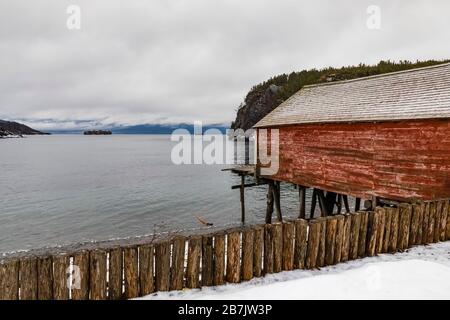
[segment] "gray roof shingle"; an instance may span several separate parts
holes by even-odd
[[[304,87],[284,102],[256,124],[254,128],[297,124],[316,123],[359,122],[376,122],[415,119],[450,118],[450,63],[440,65],[368,77],[351,80],[326,83]]]

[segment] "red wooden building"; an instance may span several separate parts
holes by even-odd
[[[289,182],[305,188],[314,188],[320,202],[330,196],[333,208],[336,197],[352,196],[373,201],[391,200],[398,201],[430,200],[450,197],[450,63],[436,66],[345,81],[332,82],[304,87],[255,125],[256,129],[279,129],[279,170],[275,175],[260,177],[273,181]]]

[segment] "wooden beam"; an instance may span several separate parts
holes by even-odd
[[[317,191],[314,187],[313,191],[312,196],[310,216],[310,219],[314,218],[314,216],[317,200]]]
[[[301,219],[305,219],[306,215],[306,188],[302,186],[298,186],[299,192],[299,218]]]
[[[355,201],[355,212],[360,211],[361,203],[361,198],[356,198]]]
[[[328,215],[326,199],[325,198],[324,192],[321,190],[317,190],[317,194],[319,199],[319,204],[321,211],[321,216],[324,217]]]
[[[281,206],[280,197],[280,182],[275,182],[274,186],[274,190],[273,195],[274,193],[274,198],[275,210],[277,215],[277,219],[280,223],[282,220]]]
[[[337,206],[337,213],[338,215],[341,214],[342,210],[342,195],[340,194],[338,195]]]
[[[330,215],[333,213],[335,204],[336,204],[337,198],[337,194],[333,192],[326,192],[326,194],[322,191],[323,194],[325,198],[325,201],[326,215]]]
[[[241,175],[241,184],[240,193],[241,211],[241,222],[244,223],[245,223],[245,185],[245,175]]]
[[[343,199],[344,205],[346,212],[346,213],[350,213],[350,209],[348,200],[348,196],[347,195],[343,195],[342,197]]]
[[[269,224],[272,222],[272,218],[274,207],[274,189],[273,191],[274,185],[272,181],[269,183],[267,195],[267,202],[266,217],[265,221],[268,225]]]

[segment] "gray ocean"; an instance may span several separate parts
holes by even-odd
[[[174,165],[171,160],[171,151],[176,142],[171,142],[169,135],[120,135],[106,136],[52,135],[0,140],[0,252],[7,252],[52,246],[146,235],[156,233],[203,228],[194,216],[199,216],[216,226],[240,225],[239,190],[231,190],[231,186],[240,183],[240,178],[229,172],[220,171],[227,165]],[[251,224],[264,222],[267,186],[246,189],[247,223]],[[298,211],[298,194],[292,185],[282,185],[282,208],[284,216],[295,217]]]

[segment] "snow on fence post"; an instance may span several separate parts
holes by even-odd
[[[67,270],[70,264],[70,256],[65,254],[61,254],[59,255],[55,255],[52,257],[53,263],[53,298],[56,300],[68,300],[69,298],[68,278]]]
[[[184,266],[186,246],[186,238],[182,236],[175,236],[172,241],[173,248],[172,253],[172,264],[170,286],[170,290],[182,290],[184,286]],[[147,293],[141,293],[144,295]]]
[[[10,260],[8,261],[4,261],[0,263],[0,300],[19,300],[19,260]]]
[[[254,266],[253,267],[254,259],[254,237],[255,233],[253,228],[246,228],[242,233],[242,267],[241,265],[242,271],[241,275],[243,281],[247,281],[253,278],[253,274]]]
[[[214,281],[213,258],[213,235],[204,235],[202,238],[202,276],[201,278],[202,282],[202,286],[212,286]]]
[[[71,296],[73,300],[89,300],[89,251],[81,251],[74,254],[73,257],[74,273],[72,274],[76,277],[79,277],[79,279],[75,279],[77,283],[71,282],[76,285],[71,285]]]
[[[108,292],[108,298],[111,300],[117,300],[122,299],[123,295],[123,249],[119,247],[117,248],[112,248],[109,252],[109,269]]]
[[[349,260],[354,260],[358,258],[359,238],[361,219],[361,213],[357,212],[352,214],[351,215],[351,222],[350,237],[349,256]]]
[[[306,256],[306,260],[305,264],[307,269],[313,269],[317,267],[318,254],[319,248],[320,236],[321,226],[321,222],[317,220],[311,220],[309,223],[308,241],[307,246]]]
[[[202,240],[201,236],[192,236],[189,238],[188,249],[188,258],[186,272],[186,288],[199,288],[200,283],[199,281],[200,267]]]
[[[222,232],[215,235],[214,244],[214,285],[223,285],[225,282],[225,233]]]
[[[170,248],[170,241],[162,241],[155,244],[155,291],[169,291],[170,285],[170,259],[171,255]]]
[[[302,219],[298,219],[294,221],[295,227],[295,234],[294,257],[294,269],[305,269],[305,263],[307,244],[307,234],[308,224],[306,220]]]
[[[253,255],[253,273],[254,277],[261,277],[263,273],[263,263],[264,241],[264,227],[262,226],[256,226],[254,229],[254,241],[253,250],[254,248]]]
[[[232,283],[239,283],[240,281],[240,240],[241,236],[239,231],[233,231],[228,233],[227,240],[227,255],[226,274],[226,278],[227,282]]]
[[[107,256],[106,251],[97,249],[90,252],[90,300],[105,300],[107,296]]]
[[[294,248],[295,230],[295,226],[293,222],[289,221],[283,223],[282,230],[283,234],[282,253],[282,270],[287,271],[293,270],[294,266]]]
[[[334,263],[334,259],[336,235],[337,221],[336,217],[332,216],[328,216],[326,219],[326,232],[325,253],[325,265],[333,265]]]
[[[358,258],[362,258],[366,257],[366,241],[367,237],[368,221],[368,212],[360,212],[360,228],[358,240]]]
[[[37,259],[34,257],[28,257],[20,260],[19,273],[20,295],[20,300],[37,300],[38,285],[37,272]]]

